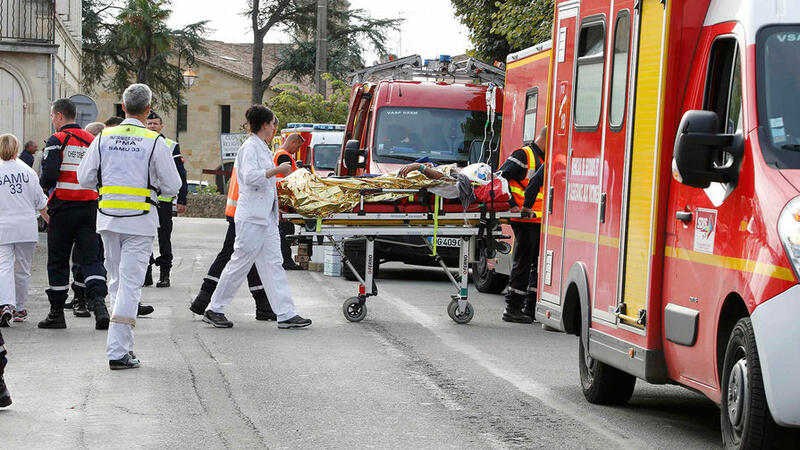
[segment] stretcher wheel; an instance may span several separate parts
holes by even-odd
[[[467,301],[463,312],[459,313],[458,310],[458,300],[451,300],[448,306],[447,311],[450,318],[455,322],[459,324],[465,324],[471,321],[474,315],[474,311],[472,305]]]
[[[362,304],[361,300],[357,297],[351,297],[346,300],[343,305],[343,313],[345,317],[348,321],[355,322],[359,322],[364,319],[367,313],[367,307],[366,302]]]

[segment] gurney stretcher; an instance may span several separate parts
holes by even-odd
[[[438,197],[432,211],[426,211],[415,204],[402,205],[381,203],[366,203],[362,201],[353,212],[333,214],[323,218],[311,218],[295,213],[284,213],[283,218],[301,226],[295,237],[326,238],[340,255],[343,264],[359,282],[357,295],[346,300],[343,305],[343,314],[348,321],[357,322],[363,320],[367,313],[366,298],[379,294],[374,279],[375,253],[375,242],[381,240],[381,236],[420,236],[432,253],[435,261],[443,270],[455,288],[447,308],[448,316],[457,323],[466,324],[473,318],[474,310],[468,299],[468,289],[470,254],[476,247],[477,240],[493,240],[507,237],[500,234],[499,224],[521,216],[518,212],[509,211],[507,203],[495,204],[497,210],[491,210],[484,204],[471,206],[465,210],[460,204],[443,205],[440,209]],[[435,242],[437,237],[459,237],[459,278],[454,277],[441,257],[437,255]],[[366,240],[365,260],[363,277],[348,258],[344,250],[343,241],[349,237],[358,237]],[[380,192],[419,194],[419,190],[385,189]],[[376,190],[365,190],[362,194],[373,193]]]

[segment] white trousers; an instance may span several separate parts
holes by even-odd
[[[35,248],[35,242],[25,242],[23,243],[17,243],[0,245],[0,305],[12,305],[17,312],[25,309],[25,303],[27,298],[31,275],[30,271]]]
[[[110,360],[117,360],[133,349],[133,328],[135,324],[141,295],[141,291],[150,257],[153,241],[153,236],[142,236],[118,233],[109,231],[100,231],[103,242],[109,294],[112,310],[107,342],[107,355]]]
[[[294,305],[289,288],[286,273],[282,266],[281,242],[277,224],[265,226],[247,222],[235,221],[236,236],[233,255],[221,274],[219,281],[207,309],[221,314],[225,307],[230,304],[236,292],[243,282],[250,268],[255,264],[273,311],[277,316],[278,321],[288,320],[296,315]]]

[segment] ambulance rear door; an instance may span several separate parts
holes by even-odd
[[[543,239],[540,252],[540,301],[546,304],[561,306],[562,270],[566,192],[567,162],[571,136],[570,130],[572,122],[572,85],[574,65],[575,43],[579,2],[571,0],[557,4],[554,34],[551,94],[546,167],[547,174],[545,187],[546,207],[543,225]]]

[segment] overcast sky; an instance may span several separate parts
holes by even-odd
[[[406,0],[396,1],[374,0],[351,0],[352,7],[367,10],[374,18],[397,18],[401,17],[405,19],[400,30],[389,34],[388,45],[391,51],[401,56],[419,54],[424,58],[433,58],[441,54],[459,55],[465,52],[470,46],[467,29],[456,19],[450,0]],[[213,29],[208,38],[228,42],[251,42],[250,21],[240,13],[246,8],[246,0],[226,0],[222,2],[212,2],[193,0],[172,0],[173,13],[169,24],[174,28],[202,20],[210,20],[209,27]],[[288,42],[290,38],[279,33],[272,33],[267,36],[266,42]],[[377,57],[373,51],[369,51],[365,63],[370,64]]]

